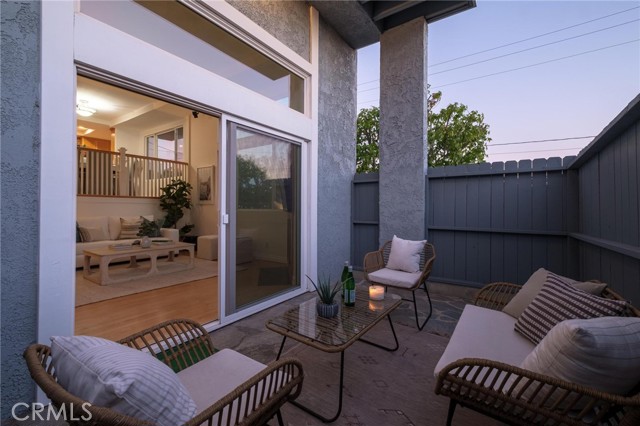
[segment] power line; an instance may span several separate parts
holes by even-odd
[[[565,151],[582,149],[584,147],[572,147],[572,148],[550,149],[541,150],[523,151],[515,151],[500,153],[493,153],[489,155],[493,155],[491,156],[499,155],[504,155],[517,154],[528,153],[549,152]]]
[[[375,79],[373,80],[368,81],[366,82],[356,84],[359,85],[357,86],[363,85],[374,82],[379,81],[379,79]]]
[[[455,82],[439,85],[433,88],[439,88],[453,85],[475,80],[497,75],[533,67],[574,57],[575,57],[591,53],[636,42],[640,40],[640,39],[636,39],[628,41],[617,44],[611,45],[605,47],[579,53],[562,57],[525,66],[506,70],[467,79]]]
[[[467,64],[433,73],[430,73],[431,76],[459,69],[483,63],[502,58],[514,55],[520,53],[541,48],[559,43],[566,41],[575,39],[596,33],[604,31],[625,25],[635,22],[640,21],[640,19],[635,19],[630,21],[608,27],[581,34],[563,39],[535,46],[517,51],[497,56],[479,61]]]
[[[580,139],[587,139],[596,137],[594,136],[583,136],[581,137],[574,137],[562,138],[550,139],[540,140],[524,141],[505,143],[493,144],[489,144],[488,147],[500,146],[511,145],[517,145],[522,144],[537,143],[557,141],[573,140]]]
[[[455,61],[461,59],[495,50],[538,38],[580,26],[593,22],[607,18],[613,16],[631,11],[640,8],[640,6],[636,6],[631,8],[597,18],[587,21],[576,24],[556,30],[531,37],[502,45],[495,47],[472,53],[465,55],[441,62],[429,65],[428,68],[436,66]]]

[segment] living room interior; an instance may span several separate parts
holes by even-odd
[[[219,320],[220,300],[218,252],[225,249],[219,245],[220,190],[220,118],[81,76],[77,77],[77,139],[78,157],[76,222],[77,231],[75,333],[115,339],[170,318],[187,317],[204,324]],[[227,298],[233,298],[233,306],[240,308],[298,287],[299,249],[296,243],[299,230],[299,212],[292,175],[300,172],[299,149],[252,131],[239,130],[238,135],[236,161],[238,183],[233,194],[237,200],[235,214],[235,276]],[[182,179],[191,185],[191,204],[170,234],[164,233],[160,237],[176,235],[184,225],[194,225],[186,232],[180,232],[179,241],[195,244],[195,261],[192,269],[102,285],[83,277],[84,247],[111,247],[139,242],[140,235],[124,235],[125,224],[143,217],[161,226],[166,214],[160,207],[160,189],[175,179]],[[137,272],[129,268],[128,256],[109,264],[109,273],[123,276]],[[174,261],[178,265],[187,262],[189,256],[180,253]],[[148,267],[149,262],[142,255],[135,263],[141,268]],[[88,229],[99,234],[88,236],[90,242],[81,241]],[[100,268],[92,259],[91,269]]]

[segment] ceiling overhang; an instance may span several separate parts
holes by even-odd
[[[317,9],[324,20],[333,27],[350,46],[356,49],[378,42],[381,34],[388,30],[422,16],[428,22],[432,22],[472,8],[476,6],[476,0],[460,1],[451,1],[447,0],[437,1],[381,1],[359,0],[342,1],[322,0],[310,0],[310,4]]]

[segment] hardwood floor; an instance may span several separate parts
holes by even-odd
[[[119,339],[168,319],[181,318],[190,318],[203,324],[218,319],[218,277],[214,277],[201,280],[103,301],[77,307],[75,311],[75,334],[98,336],[113,340]]]

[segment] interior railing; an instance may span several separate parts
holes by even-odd
[[[78,147],[78,158],[77,196],[138,197],[159,197],[161,193],[160,189],[175,179],[188,180],[188,163],[135,155],[126,155],[126,148],[120,148],[119,152],[105,151]]]

